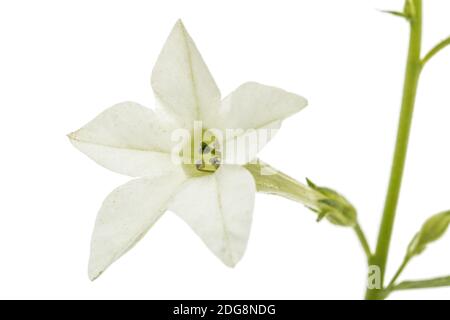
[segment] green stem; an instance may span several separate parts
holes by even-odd
[[[415,289],[422,289],[431,288],[446,287],[450,286],[450,276],[445,276],[447,277],[442,277],[438,278],[425,280],[409,281],[405,281],[397,285],[392,287],[390,291],[408,290]]]
[[[424,65],[440,51],[445,48],[445,47],[450,46],[450,36],[439,43],[426,54],[422,61],[422,65]]]
[[[354,228],[356,234],[367,257],[368,260],[370,260],[372,256],[370,246],[365,235],[360,226],[359,223],[357,223]]]
[[[402,273],[408,264],[411,258],[410,257],[406,257],[403,262],[399,268],[391,281],[387,287],[387,290],[390,291],[390,290],[395,284],[395,283]]]
[[[408,55],[400,116],[399,120],[397,136],[389,183],[382,220],[380,228],[376,250],[374,255],[370,262],[371,264],[379,267],[382,287],[384,282],[387,261],[390,244],[401,186],[407,152],[409,138],[418,83],[422,65],[421,58],[422,22],[422,0],[407,0],[407,6],[411,16],[410,23],[410,34]],[[376,289],[368,289],[366,295],[366,299],[384,299],[384,293],[383,288]]]

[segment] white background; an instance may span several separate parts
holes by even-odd
[[[335,188],[347,196],[358,209],[361,222],[374,246],[386,189],[401,95],[408,29],[403,19],[380,13],[377,9],[402,9],[403,0],[203,1],[1,1],[0,8],[0,132],[2,146],[0,164],[0,298],[148,298],[213,299],[217,298],[358,299],[363,296],[366,272],[364,255],[351,230],[315,222],[315,215],[296,203],[266,195],[257,195],[253,228],[246,256],[235,269],[229,269],[213,256],[186,224],[168,212],[136,247],[116,263],[99,279],[92,283],[86,277],[90,238],[96,214],[105,196],[129,178],[104,170],[72,147],[65,135],[79,128],[107,107],[121,101],[132,100],[148,106],[154,105],[149,79],[154,62],[175,21],[181,17],[195,41],[224,95],[246,81],[251,80],[280,87],[307,97],[310,103],[308,108],[286,121],[278,135],[261,154],[261,158],[297,179],[309,177],[318,183]],[[402,260],[406,245],[428,216],[450,207],[450,89],[450,49],[439,54],[424,71],[418,97],[409,154],[389,263],[389,276]],[[448,275],[450,268],[450,234],[411,263],[401,279],[414,279]],[[448,0],[426,0],[424,4],[424,51],[450,33],[450,4]],[[450,298],[448,288],[392,294],[391,298]]]

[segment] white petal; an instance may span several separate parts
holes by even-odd
[[[221,120],[224,128],[258,129],[276,121],[280,121],[301,110],[307,105],[307,101],[302,97],[292,93],[287,92],[281,89],[252,82],[248,82],[240,86],[223,100],[222,105],[223,118]]]
[[[255,159],[258,153],[277,133],[281,126],[281,120],[277,121],[274,121],[256,129],[249,129],[234,131],[230,131],[234,133],[230,135],[224,134],[223,146],[222,162],[226,164],[234,164],[243,165]]]
[[[214,254],[228,266],[233,267],[240,261],[245,251],[251,227],[255,193],[255,183],[250,173],[242,167],[236,166],[223,166],[214,174],[203,177],[188,179],[179,193],[170,202],[169,209],[173,211],[189,224]]]
[[[220,93],[209,71],[195,45],[193,41],[187,32],[181,21],[178,21],[173,28],[160,54],[152,74],[152,86],[155,94],[162,104],[168,111],[177,116],[178,120],[186,126],[190,128],[194,120],[203,120],[204,126],[209,127],[209,120],[216,114],[220,104]]]
[[[277,88],[251,82],[242,85],[229,95],[222,102],[221,116],[217,118],[216,126],[222,130],[231,129],[241,129],[244,133],[242,134],[236,133],[231,140],[229,134],[225,141],[224,159],[226,163],[230,163],[243,164],[253,159],[258,151],[262,149],[269,140],[274,136],[281,125],[282,120],[299,111],[307,105],[307,101],[302,97]],[[236,150],[227,146],[227,144],[237,145],[241,147]],[[242,147],[242,142],[246,140],[252,142]],[[229,154],[234,151],[232,155]]]
[[[99,212],[92,237],[91,244],[91,251],[89,265],[89,279],[94,280],[110,265],[135,245],[154,224],[166,209],[169,200],[185,180],[185,176],[180,172],[175,172],[171,174],[155,178],[142,178],[131,181],[113,191],[105,200]]]
[[[148,176],[159,175],[172,170],[173,164],[170,152],[174,144],[171,140],[171,134],[175,127],[169,120],[147,108],[132,102],[124,102],[109,108],[79,130],[69,135],[70,140],[77,148],[99,164],[113,171],[132,176]]]

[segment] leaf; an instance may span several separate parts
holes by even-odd
[[[321,211],[316,211],[317,214],[318,212],[318,216],[316,220],[317,222],[321,222],[326,216],[329,212],[325,210]]]
[[[309,187],[313,189],[317,189],[317,186],[308,178],[306,178],[307,184]]]
[[[384,13],[404,18],[408,20],[411,19],[409,18],[411,17],[403,12],[387,10],[379,10],[383,13]]]
[[[438,287],[443,287],[450,286],[450,276],[445,276],[447,277],[443,277],[432,279],[427,280],[409,281],[405,281],[399,284],[393,288],[393,291],[401,290],[420,289]]]
[[[408,247],[407,256],[410,258],[420,254],[426,249],[427,245],[440,239],[445,233],[450,223],[450,211],[446,211],[435,215],[428,219],[423,225],[421,229],[415,236],[410,243]]]

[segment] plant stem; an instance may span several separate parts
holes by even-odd
[[[406,257],[403,262],[399,268],[391,281],[387,287],[388,292],[395,284],[395,283],[399,277],[402,273],[409,262],[410,261],[410,257]]]
[[[424,65],[440,51],[445,48],[445,47],[450,46],[450,36],[439,43],[426,54],[422,61],[422,65]]]
[[[409,47],[402,101],[396,143],[388,189],[375,254],[369,263],[379,267],[382,287],[383,287],[390,244],[401,186],[407,152],[408,144],[419,77],[422,68],[421,57],[422,17],[422,0],[407,0],[407,8],[411,17],[409,21],[410,23],[410,30]],[[376,289],[368,289],[366,293],[366,299],[384,299],[383,288]]]
[[[357,223],[354,228],[356,234],[366,255],[368,260],[370,260],[372,256],[371,250],[368,242],[365,235],[360,226],[359,223]]]
[[[405,281],[397,285],[392,287],[390,291],[406,290],[431,288],[444,287],[450,286],[450,276],[445,276],[447,277],[442,277],[438,278],[425,280],[411,281]]]

